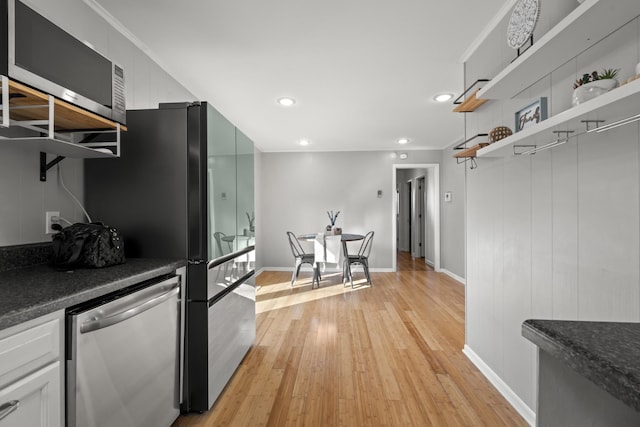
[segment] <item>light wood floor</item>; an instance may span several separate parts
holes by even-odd
[[[311,273],[301,273],[294,287],[290,286],[290,273],[265,271],[257,279],[257,337],[254,345],[212,409],[203,415],[183,415],[174,423],[174,427],[205,426],[527,426],[526,422],[520,417],[462,353],[464,342],[464,289],[462,285],[424,265],[424,259],[415,261],[402,252],[397,273],[372,273],[373,287],[367,285],[361,272],[354,273],[356,289],[343,288],[340,274],[324,274],[320,289],[311,289]]]

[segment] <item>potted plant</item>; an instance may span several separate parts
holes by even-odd
[[[584,74],[581,79],[577,79],[573,86],[574,90],[572,100],[572,105],[575,106],[594,98],[618,86],[618,82],[616,78],[620,69],[605,69],[600,72],[594,71],[590,74]]]

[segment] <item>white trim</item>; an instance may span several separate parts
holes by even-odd
[[[440,272],[446,275],[459,282],[464,286],[466,286],[466,282],[465,278],[462,277],[457,275],[446,269],[441,269]]]
[[[427,169],[431,168],[435,169],[434,177],[435,185],[435,193],[434,232],[434,265],[433,267],[436,272],[440,271],[441,243],[440,200],[440,165],[437,163],[424,163],[420,164],[392,164],[392,192],[391,219],[392,241],[392,272],[397,272],[397,237],[396,214],[396,207],[398,202],[396,189],[397,183],[397,173],[398,169]]]
[[[491,383],[497,390],[526,421],[530,426],[535,426],[536,420],[536,415],[534,411],[528,407],[506,383],[469,347],[466,343],[462,351],[467,357]]]
[[[505,18],[517,1],[518,0],[508,0],[496,14],[487,24],[481,32],[466,50],[459,59],[459,63],[464,63],[468,61],[471,56],[485,40],[489,36],[492,31],[494,31],[501,21]],[[506,39],[506,32],[505,34],[505,41]]]

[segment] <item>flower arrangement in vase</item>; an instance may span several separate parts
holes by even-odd
[[[619,85],[616,78],[620,69],[605,69],[601,72],[594,71],[590,74],[584,74],[581,78],[576,80],[573,86],[574,90],[572,98],[572,105],[575,106],[585,102],[611,90]]]
[[[335,212],[331,211],[327,211],[327,214],[329,218],[330,222],[330,224],[326,226],[326,231],[333,231],[336,227],[335,228],[335,223],[340,212],[340,211]]]

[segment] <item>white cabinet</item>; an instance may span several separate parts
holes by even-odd
[[[60,361],[48,365],[0,390],[0,427],[29,427],[33,426],[52,427],[61,426],[62,420],[61,415],[62,411],[61,390],[61,374]]]
[[[61,311],[0,331],[0,427],[57,427],[63,425],[63,376],[62,353],[63,343],[62,326],[65,312]]]

